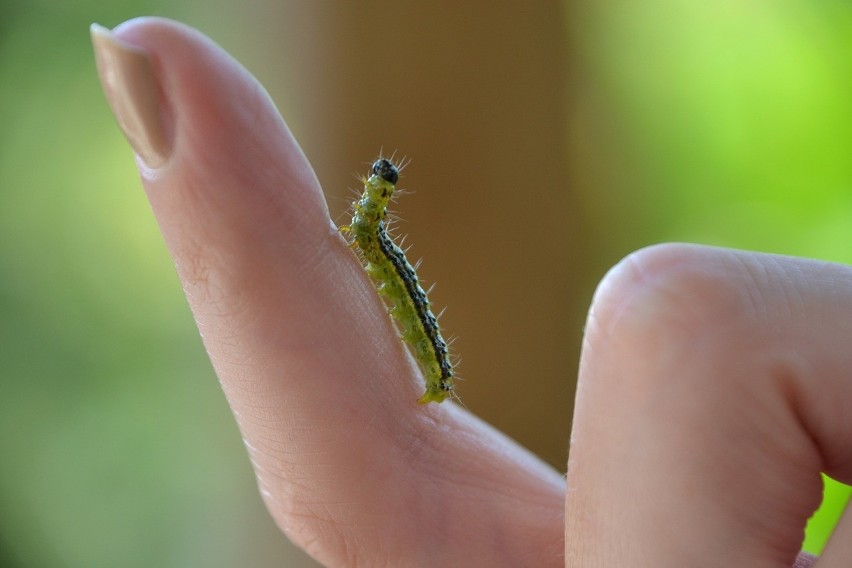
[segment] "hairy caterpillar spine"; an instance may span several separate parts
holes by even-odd
[[[395,191],[400,169],[388,159],[380,158],[372,165],[371,176],[363,179],[364,190],[360,198],[353,205],[354,212],[350,225],[341,229],[354,235],[354,243],[362,253],[368,273],[376,283],[379,293],[388,299],[391,304],[390,313],[399,323],[402,328],[402,339],[410,345],[425,377],[427,389],[417,401],[421,403],[440,402],[454,395],[453,386],[453,367],[449,357],[447,345],[441,334],[436,317],[432,312],[428,298],[420,283],[414,267],[408,261],[403,250],[393,242],[386,229],[385,220],[388,204]]]

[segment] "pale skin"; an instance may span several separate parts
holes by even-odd
[[[141,19],[117,27],[111,39],[142,50],[150,61],[160,103],[153,128],[151,116],[122,120],[121,100],[140,88],[107,87],[109,98],[137,154],[143,183],[211,359],[248,448],[263,499],[282,532],[326,566],[353,566],[790,567],[796,560],[805,521],[820,501],[819,471],[852,482],[852,268],[805,259],[682,245],[658,246],[629,255],[604,277],[592,302],[584,338],[567,480],[520,446],[454,403],[417,405],[423,382],[366,274],[330,219],[316,176],[263,89],[240,65],[196,31],[164,20]],[[846,516],[816,567],[833,568],[852,564],[852,522]],[[799,566],[811,566],[814,559],[799,557]]]

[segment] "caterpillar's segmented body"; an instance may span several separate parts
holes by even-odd
[[[343,229],[353,235],[355,244],[362,253],[368,274],[376,281],[379,293],[387,298],[391,304],[390,313],[402,326],[402,339],[411,346],[425,376],[427,389],[417,401],[421,403],[440,402],[454,395],[453,386],[453,367],[449,357],[447,345],[441,334],[436,317],[432,312],[428,298],[420,283],[414,268],[407,259],[403,250],[393,242],[386,229],[385,220],[388,204],[395,190],[400,170],[388,159],[380,158],[372,166],[371,175],[363,180],[364,190],[359,200],[353,204],[354,211],[351,224]]]

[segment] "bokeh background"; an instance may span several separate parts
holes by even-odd
[[[134,170],[133,159],[100,93],[88,37],[90,22],[111,26],[146,13],[173,17],[195,26],[225,47],[266,85],[316,169],[336,221],[345,220],[351,189],[381,148],[412,158],[401,184],[415,192],[400,199],[401,231],[408,234],[425,280],[439,282],[433,301],[449,308],[441,320],[462,359],[461,395],[467,406],[564,471],[582,325],[595,285],[611,265],[636,248],[663,241],[686,241],[851,262],[852,258],[852,4],[836,0],[673,0],[498,3],[487,1],[398,3],[387,1],[93,1],[0,0],[0,561],[1,567],[194,566],[315,566],[280,535],[262,507],[242,444],[213,374]],[[824,510],[810,525],[805,548],[818,552],[849,495],[847,488],[830,483]]]

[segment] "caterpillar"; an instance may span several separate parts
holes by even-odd
[[[447,344],[441,334],[436,316],[432,313],[427,293],[421,286],[415,269],[407,259],[405,253],[388,234],[385,221],[388,204],[394,194],[399,177],[399,168],[387,158],[380,158],[373,163],[370,176],[362,178],[364,189],[359,199],[353,203],[353,214],[350,225],[341,227],[341,231],[350,233],[353,237],[352,245],[360,251],[367,272],[375,282],[379,294],[385,297],[390,304],[390,315],[399,322],[402,329],[401,338],[410,345],[425,377],[426,389],[417,402],[424,404],[431,402],[439,403],[450,397],[455,397],[453,383],[454,371],[448,352]]]

